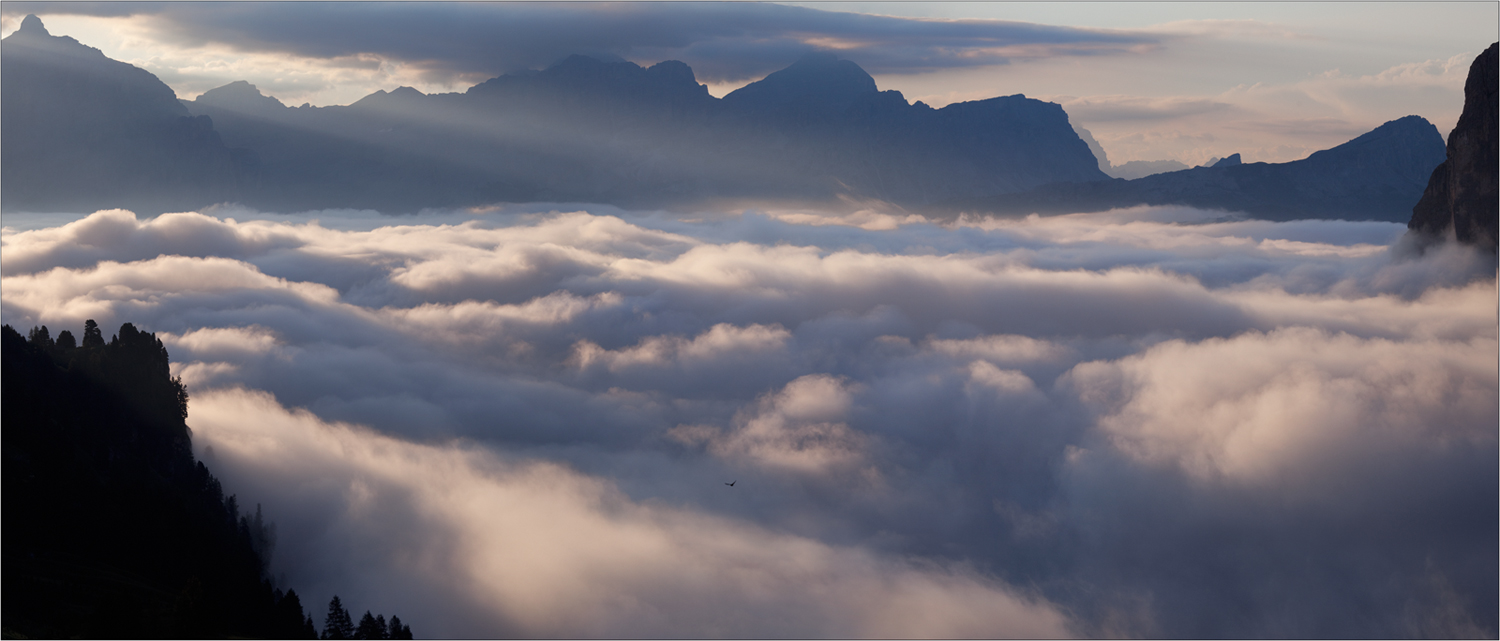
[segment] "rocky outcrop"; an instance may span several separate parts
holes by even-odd
[[[1500,148],[1497,126],[1500,111],[1497,107],[1497,78],[1500,74],[1497,55],[1500,43],[1495,43],[1479,55],[1471,65],[1465,85],[1464,109],[1447,142],[1445,159],[1432,173],[1423,196],[1413,209],[1408,226],[1411,231],[1430,241],[1452,235],[1457,241],[1497,252],[1497,227],[1500,223],[1500,192],[1496,192],[1500,166],[1496,158]]]

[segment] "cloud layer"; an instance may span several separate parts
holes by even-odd
[[[201,454],[245,504],[260,502],[283,534],[272,569],[316,604],[337,592],[348,602],[400,615],[421,633],[442,636],[1470,636],[1496,633],[1497,329],[1494,260],[1454,246],[1412,257],[1400,243],[1401,225],[1330,221],[1262,222],[1179,208],[1148,208],[1025,220],[960,220],[943,226],[876,214],[773,210],[681,216],[612,210],[558,211],[537,208],[391,218],[334,212],[287,216],[229,209],[141,218],[109,210],[61,226],[3,233],[4,322],[75,330],[91,317],[108,329],[128,320],[161,336],[192,395],[189,421]]]

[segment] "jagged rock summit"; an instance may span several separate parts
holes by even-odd
[[[1497,121],[1500,117],[1500,79],[1500,43],[1494,43],[1472,62],[1465,86],[1465,102],[1463,111],[1447,142],[1445,160],[1432,172],[1423,196],[1413,209],[1408,228],[1431,241],[1451,234],[1460,242],[1486,249],[1493,253],[1497,251],[1497,229],[1500,225],[1500,194],[1497,184],[1500,180],[1500,134],[1497,130]]]
[[[28,14],[23,20],[16,33],[21,33],[31,35],[51,36],[39,18],[33,14]]]

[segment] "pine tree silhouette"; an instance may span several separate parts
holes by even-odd
[[[82,343],[82,348],[101,348],[105,346],[101,331],[94,320],[90,319],[85,322],[84,335]]]
[[[355,628],[349,614],[344,608],[338,596],[334,595],[329,604],[322,639],[355,639]]]
[[[409,640],[413,639],[412,633],[410,627],[402,624],[398,616],[393,615],[389,622],[389,627],[386,638],[394,640]]]
[[[355,634],[355,638],[359,639],[374,640],[385,639],[387,632],[382,622],[377,622],[376,618],[367,610],[362,617],[357,627]]]

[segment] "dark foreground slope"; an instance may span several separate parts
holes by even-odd
[[[0,329],[3,445],[3,615],[5,636],[39,638],[216,638],[227,637],[313,638],[313,625],[294,590],[283,594],[261,578],[272,535],[259,514],[241,516],[234,496],[224,497],[219,482],[192,455],[186,416],[186,391],[168,372],[167,353],[158,339],[127,324],[107,344],[93,327],[78,346],[67,331],[55,341],[38,329],[28,341],[7,325]]]
[[[1257,218],[1272,220],[1318,218],[1404,222],[1420,196],[1433,167],[1443,161],[1442,138],[1433,125],[1419,116],[1408,116],[1389,122],[1346,143],[1289,163],[1217,163],[1213,166],[1159,174],[1131,180],[1052,184],[1017,193],[945,203],[935,210],[949,212],[965,211],[1003,215],[1052,214],[1097,211],[1141,205],[1180,205],[1245,213]]]
[[[1495,43],[1478,56],[1471,65],[1465,85],[1464,109],[1447,142],[1446,158],[1432,173],[1422,198],[1413,209],[1408,226],[1411,231],[1431,239],[1442,238],[1451,232],[1458,241],[1495,252],[1497,248],[1497,229],[1500,225],[1500,190],[1496,187],[1500,178],[1500,135],[1497,131],[1497,122],[1500,118],[1500,79],[1500,43]]]

